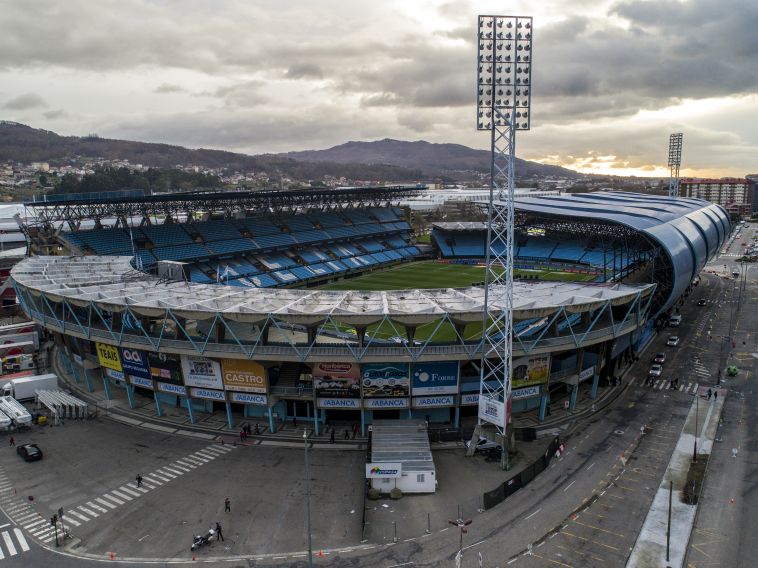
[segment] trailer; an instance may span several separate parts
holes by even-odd
[[[12,397],[8,396],[2,396],[0,399],[0,411],[10,419],[15,426],[28,426],[32,421],[32,417],[31,415],[22,404]]]
[[[37,375],[13,379],[4,383],[2,387],[3,391],[3,395],[12,397],[18,400],[30,400],[35,399],[35,390],[57,390],[58,379],[57,375],[50,373],[51,374]]]

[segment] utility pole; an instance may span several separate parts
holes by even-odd
[[[303,433],[305,456],[305,467],[306,489],[306,506],[307,528],[308,554],[308,564],[309,568],[313,568],[312,545],[311,516],[310,505],[310,474],[308,448],[308,432],[306,428]]]

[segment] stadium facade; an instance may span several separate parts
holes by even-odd
[[[484,254],[482,225],[437,225],[430,245],[419,245],[398,203],[423,187],[352,188],[331,192],[275,192],[87,200],[31,205],[34,221],[26,227],[34,250],[64,254],[31,256],[11,272],[19,300],[27,314],[54,335],[61,359],[73,378],[92,390],[96,380],[108,393],[123,388],[133,406],[138,396],[151,397],[159,414],[169,405],[182,405],[194,422],[199,413],[225,409],[230,426],[236,415],[267,417],[273,430],[284,417],[314,420],[317,429],[323,421],[348,420],[364,426],[379,418],[412,417],[458,425],[462,416],[476,416],[484,295],[483,287],[336,291],[318,289],[321,284],[424,259],[447,263],[480,263]],[[622,193],[531,197],[517,202],[518,265],[526,276],[515,283],[513,412],[535,411],[543,420],[552,395],[568,392],[571,406],[581,394],[593,397],[613,374],[619,358],[634,355],[652,336],[657,320],[676,306],[708,259],[721,247],[730,225],[723,209],[696,199],[674,200]],[[160,270],[167,263],[180,265],[182,277],[169,281]],[[550,281],[555,272],[584,281]]]

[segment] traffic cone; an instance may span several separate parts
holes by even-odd
[[[111,560],[115,560],[116,556],[114,552],[109,552],[109,559]]]
[[[192,561],[196,561],[196,554],[193,553],[192,557]]]
[[[318,557],[323,557],[323,551],[321,550],[319,550],[318,555]]]

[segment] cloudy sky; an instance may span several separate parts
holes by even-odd
[[[742,176],[758,171],[758,4],[755,0],[552,0],[503,2],[446,0],[0,0],[0,117],[74,136],[87,134],[256,153],[325,148],[351,140],[399,139],[457,143],[487,149],[488,135],[475,130],[476,17],[479,13],[534,16],[532,130],[518,134],[518,156],[588,172],[627,175],[669,175],[666,163],[669,132],[684,132],[683,175]]]

